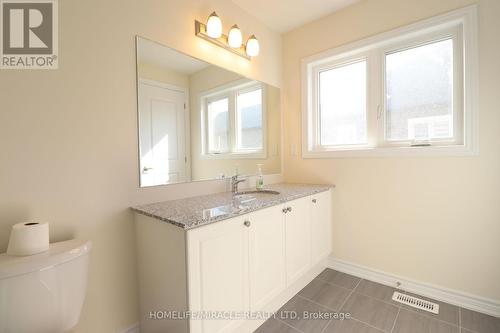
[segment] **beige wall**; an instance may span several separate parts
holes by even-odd
[[[132,214],[127,208],[131,205],[224,190],[224,184],[200,183],[139,189],[138,180],[136,105],[135,34],[155,40],[205,60],[223,65],[245,75],[280,86],[281,78],[281,38],[227,0],[139,1],[87,1],[59,1],[59,23],[60,69],[51,71],[11,70],[0,71],[0,252],[6,249],[11,225],[24,220],[50,221],[52,242],[79,236],[93,241],[88,291],[78,332],[99,333],[118,332],[137,321],[137,297],[135,263],[135,245]],[[193,19],[207,17],[215,8],[227,26],[237,22],[245,35],[255,33],[261,41],[262,54],[254,60],[248,62],[195,37]]]
[[[257,170],[257,164],[263,164],[262,171],[266,174],[276,174],[281,172],[281,143],[281,127],[280,90],[267,84],[266,88],[266,115],[267,131],[266,135],[267,147],[267,157],[263,159],[207,159],[201,157],[202,148],[201,143],[201,139],[200,94],[216,88],[244,78],[237,74],[215,66],[210,66],[190,76],[190,106],[192,179],[194,180],[213,179],[222,173],[226,176],[232,176],[237,164],[239,173],[244,175],[255,174]]]
[[[470,157],[304,159],[300,157],[300,59],[318,52],[448,11],[475,2],[468,0],[365,0],[353,6],[288,33],[283,38],[285,134],[285,180],[292,181],[335,183],[333,215],[334,219],[334,254],[337,258],[418,280],[490,298],[500,300],[500,265],[498,259],[500,247],[500,100],[498,96],[500,84],[500,44],[498,39],[500,4],[498,0],[479,0],[480,90],[480,156]],[[299,156],[290,156],[291,145],[295,145],[299,151]]]
[[[160,66],[152,63],[144,62],[138,62],[137,67],[138,75],[139,79],[145,79],[162,82],[184,88],[189,88],[189,76],[186,74],[180,73]]]

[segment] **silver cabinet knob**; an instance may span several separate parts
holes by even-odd
[[[291,212],[292,211],[292,207],[288,206],[290,207],[287,207],[287,212]]]
[[[312,202],[315,203],[317,202],[317,199],[312,199]]]
[[[283,208],[282,211],[283,213],[287,213],[288,209],[287,211],[287,208]]]
[[[244,225],[247,227],[250,227],[251,223],[250,221],[244,221]]]

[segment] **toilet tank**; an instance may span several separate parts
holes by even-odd
[[[73,328],[78,322],[86,291],[89,255],[91,245],[90,241],[76,240],[70,240],[50,244],[48,251],[36,255],[19,257],[0,254],[0,333],[61,333],[66,332]]]

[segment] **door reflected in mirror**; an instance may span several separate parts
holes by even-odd
[[[236,174],[245,175],[252,175],[256,173],[258,164],[262,164],[263,174],[276,174],[281,172],[281,131],[280,90],[265,83],[253,80],[222,68],[188,56],[163,45],[137,36],[137,72],[140,167],[140,183],[142,187],[203,180],[224,179]]]

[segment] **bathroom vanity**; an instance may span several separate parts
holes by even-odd
[[[140,299],[141,332],[184,332],[199,333],[252,332],[265,320],[267,315],[277,310],[324,269],[324,263],[331,250],[331,185],[319,185],[275,184],[265,188],[279,193],[259,192],[234,196],[229,192],[189,198],[134,207],[136,222]]]

